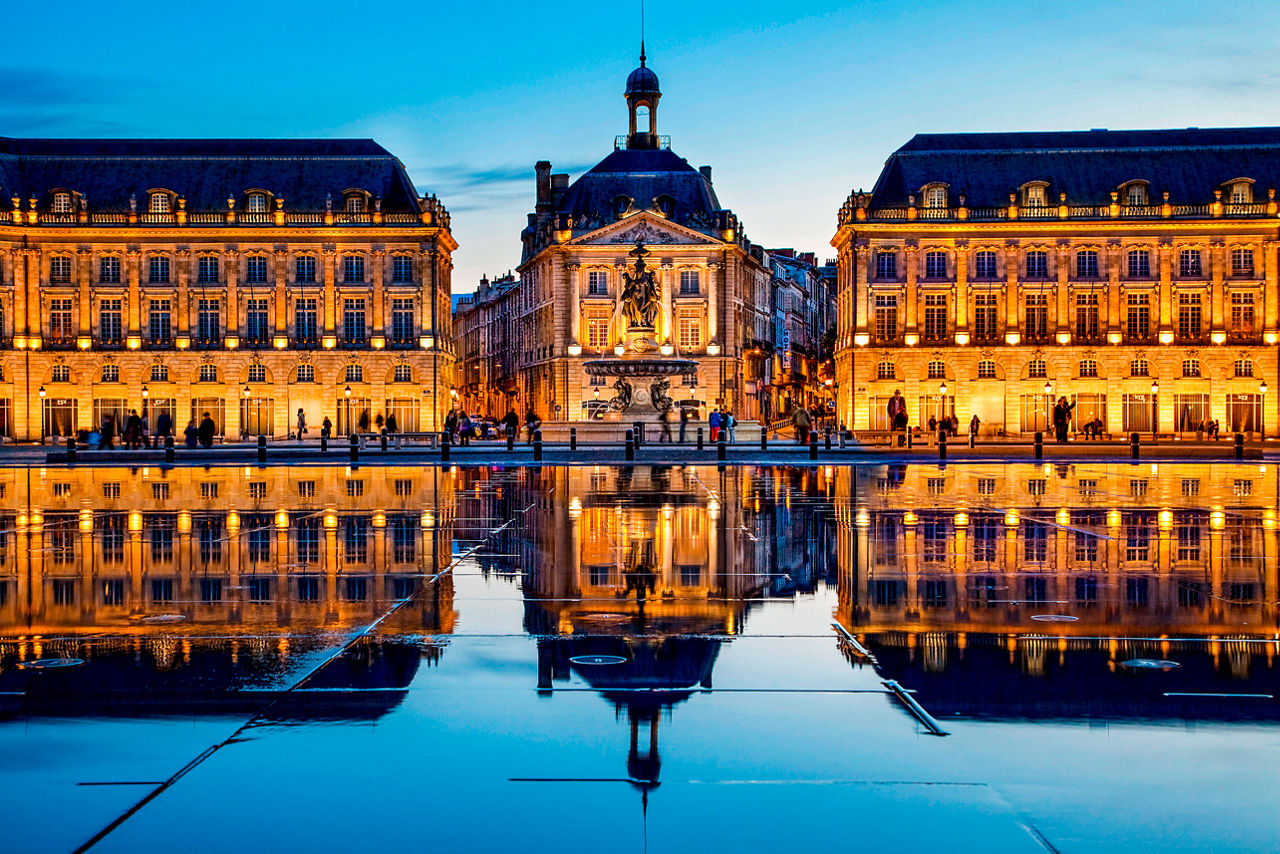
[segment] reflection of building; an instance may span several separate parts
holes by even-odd
[[[840,420],[857,429],[886,429],[888,397],[902,389],[913,426],[954,410],[964,430],[976,414],[987,431],[1028,432],[1045,430],[1047,401],[1062,395],[1076,401],[1075,426],[1100,418],[1107,432],[1193,432],[1202,420],[1220,420],[1222,431],[1251,431],[1276,430],[1276,371],[1280,294],[1277,289],[1276,166],[1280,152],[1280,128],[1252,129],[918,135],[890,157],[872,193],[854,192],[841,210],[834,243],[839,252],[837,371]]]
[[[343,433],[364,413],[395,412],[401,430],[430,429],[434,411],[452,384],[452,340],[449,305],[452,240],[447,212],[435,197],[419,197],[399,160],[370,140],[0,140],[0,185],[13,204],[0,223],[0,434],[24,439],[67,434],[146,408],[154,430],[160,413],[169,413],[179,430],[208,411],[220,433],[286,436],[302,408],[313,431],[327,415]]]
[[[911,674],[909,683],[934,714],[1182,714],[1186,706],[1164,697],[1164,692],[1251,692],[1250,684],[1275,686],[1274,644],[1269,642],[1277,620],[1276,475],[1251,466],[1053,467],[977,465],[943,471],[925,467],[876,467],[837,476],[839,621],[871,648],[889,675]],[[1155,684],[1115,681],[1132,676],[1119,663],[1134,658],[1173,659],[1184,665]]]

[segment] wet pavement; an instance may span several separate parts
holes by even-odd
[[[0,810],[5,852],[179,850],[197,852],[379,848],[454,851],[544,850],[795,851],[854,845],[888,851],[1259,851],[1280,849],[1280,821],[1272,805],[1279,752],[1276,466],[1160,463],[755,467],[367,467],[0,469],[0,648]]]

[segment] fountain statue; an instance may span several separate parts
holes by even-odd
[[[646,268],[644,257],[650,253],[641,240],[629,254],[637,259],[632,269],[623,272],[624,285],[621,296],[621,309],[628,322],[629,330],[653,330],[661,305],[659,290],[653,271]]]

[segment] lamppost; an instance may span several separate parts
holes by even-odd
[[[251,392],[250,386],[247,383],[242,390],[242,396],[244,400],[241,413],[241,435],[243,441],[249,434],[248,426],[247,422],[249,413],[249,400]]]
[[[352,394],[352,390],[349,384],[344,387],[344,425],[347,435],[355,431],[351,431],[351,420],[350,399]]]
[[[1046,423],[1045,428],[1047,432],[1051,422],[1050,417],[1053,409],[1052,398],[1052,383],[1047,379],[1043,387],[1046,403]]]
[[[42,384],[38,391],[38,395],[41,401],[41,444],[44,445],[47,432],[46,415],[44,406],[44,402],[47,393],[45,388]]]
[[[940,394],[939,415],[938,420],[941,424],[945,419],[948,431],[950,425],[947,404],[947,397],[948,387],[945,378],[940,384],[939,390]]]
[[[1259,385],[1260,397],[1259,430],[1260,440],[1265,440],[1265,399],[1268,387],[1266,381],[1262,380]]]
[[[1153,441],[1157,438],[1158,430],[1158,421],[1157,396],[1159,388],[1158,380],[1153,380],[1151,384],[1152,408],[1152,433]]]

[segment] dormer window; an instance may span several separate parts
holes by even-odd
[[[345,198],[345,211],[348,213],[365,213],[366,201],[363,195],[348,193]]]
[[[1024,206],[1032,208],[1039,208],[1048,206],[1046,185],[1041,184],[1025,185],[1023,192],[1024,202]]]
[[[936,209],[947,207],[947,189],[945,186],[936,184],[925,186],[923,194],[925,208]]]
[[[266,213],[268,209],[267,198],[266,194],[262,193],[249,193],[247,200],[247,211],[251,213]]]
[[[148,212],[154,214],[168,214],[171,210],[171,202],[169,194],[164,192],[153,192],[149,195]]]
[[[617,195],[613,201],[613,206],[615,217],[620,218],[629,210],[633,201],[631,197],[624,195]]]
[[[1128,206],[1144,206],[1149,204],[1147,185],[1143,182],[1137,182],[1126,185],[1123,195],[1124,204]]]
[[[1252,202],[1252,184],[1248,181],[1236,181],[1229,185],[1229,199],[1231,204],[1248,204]]]
[[[72,198],[70,193],[64,192],[57,192],[53,194],[52,208],[52,212],[58,214],[67,214],[72,212]]]
[[[658,212],[667,219],[671,218],[674,213],[675,202],[674,198],[669,195],[664,194],[659,196],[655,199],[655,206]]]

